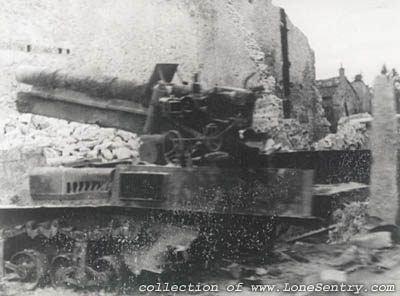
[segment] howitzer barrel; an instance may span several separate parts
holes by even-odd
[[[59,88],[67,89],[75,91],[82,92],[94,97],[98,97],[113,98],[125,100],[129,100],[142,103],[143,95],[146,84],[141,85],[137,82],[132,80],[123,80],[116,77],[106,76],[91,76],[81,75],[59,70],[51,70],[43,68],[28,66],[20,66],[17,70],[16,77],[17,81],[38,87],[54,89]]]
[[[147,118],[153,118],[147,108],[155,85],[160,81],[171,83],[177,68],[178,64],[157,64],[147,84],[140,85],[134,81],[123,80],[113,77],[76,75],[70,72],[58,70],[51,70],[29,66],[21,66],[17,69],[16,78],[18,82],[34,86],[31,90],[18,93],[17,108],[19,112],[36,114],[58,118],[70,121],[75,121],[126,130],[137,133],[143,133],[144,126],[151,126]],[[186,86],[178,86],[172,85],[172,92],[176,95],[182,96],[190,92],[190,88]]]

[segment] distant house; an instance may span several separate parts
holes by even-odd
[[[360,113],[364,113],[366,112],[371,114],[372,112],[372,108],[371,104],[372,96],[371,90],[368,85],[367,86],[364,82],[361,74],[357,74],[359,75],[356,75],[354,80],[352,83],[352,85],[354,89],[357,93],[361,101],[361,108]]]
[[[355,80],[351,82],[346,78],[344,69],[342,66],[339,70],[339,75],[340,76],[322,80],[317,80],[316,83],[323,100],[322,104],[327,118],[331,125],[331,132],[337,132],[337,123],[341,117],[364,112],[371,112],[371,95],[368,87],[362,80],[362,75],[357,75]]]

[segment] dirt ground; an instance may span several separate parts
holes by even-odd
[[[38,288],[33,291],[24,291],[14,285],[11,289],[7,284],[0,285],[0,295],[9,296],[15,295],[28,296],[50,296],[54,295],[77,296],[95,296],[100,295],[104,296],[115,295],[202,295],[207,296],[216,294],[221,295],[243,295],[248,296],[261,293],[273,296],[284,295],[306,296],[317,295],[399,295],[400,283],[400,247],[377,251],[370,250],[378,259],[374,262],[350,265],[343,280],[342,275],[334,276],[327,280],[323,280],[320,272],[338,270],[332,266],[333,262],[338,259],[349,246],[345,244],[337,245],[299,243],[288,249],[277,249],[275,258],[270,258],[268,263],[264,264],[251,263],[239,264],[242,268],[242,276],[235,279],[233,277],[234,273],[215,269],[192,275],[189,279],[192,284],[218,285],[218,292],[175,292],[141,292],[137,289],[127,292],[122,292],[88,291],[80,291],[68,289]],[[330,283],[363,284],[362,290],[358,294],[356,291],[346,294],[323,292],[312,294],[289,292],[255,292],[250,289],[251,285],[265,284],[263,285],[275,285],[282,288],[285,283],[292,285],[305,284],[316,284],[321,282]],[[366,292],[365,289],[370,289],[372,285],[394,285],[396,292]],[[258,276],[256,275],[244,277],[243,275],[256,267],[261,268],[266,274]],[[282,258],[279,250],[284,250],[288,254],[295,254],[294,259]],[[238,283],[243,283],[238,292],[228,292],[229,285],[237,287]],[[392,262],[390,269],[378,268],[382,262]]]

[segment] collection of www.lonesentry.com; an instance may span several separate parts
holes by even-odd
[[[254,284],[246,285],[242,283],[233,284],[222,287],[217,284],[203,284],[199,283],[193,284],[194,283],[183,284],[157,283],[156,284],[142,285],[139,286],[139,292],[187,292],[191,293],[208,292],[218,292],[222,291],[233,292],[240,292],[245,290],[255,292],[280,292],[285,293],[308,292],[320,292],[325,293],[340,292],[344,292],[359,296],[362,292],[367,293],[369,292],[373,293],[396,292],[396,286],[393,284],[373,284],[369,285],[340,283],[332,284],[321,283],[309,284],[299,284],[283,283],[282,285],[270,284]]]

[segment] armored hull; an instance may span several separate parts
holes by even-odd
[[[74,76],[62,71],[24,68],[18,72],[17,78],[20,82],[32,85],[32,90],[18,93],[17,106],[19,111],[108,126],[143,134],[140,156],[145,165],[131,165],[131,160],[108,162],[87,161],[79,164],[58,162],[58,166],[49,167],[39,154],[26,156],[22,153],[13,161],[5,161],[2,167],[7,177],[1,182],[11,193],[14,205],[2,210],[2,246],[4,265],[1,271],[9,279],[31,288],[50,282],[55,286],[98,287],[118,286],[145,271],[159,274],[164,272],[185,271],[209,265],[221,258],[235,258],[246,253],[254,253],[263,258],[272,247],[275,219],[311,219],[313,170],[281,169],[267,169],[260,165],[258,150],[246,146],[246,141],[254,141],[260,138],[251,129],[254,104],[261,89],[250,90],[227,87],[219,87],[203,91],[196,75],[192,86],[171,84],[177,64],[158,64],[148,82],[140,87],[135,83],[109,78]]]
[[[158,166],[120,165],[114,168],[37,168],[32,170],[29,177],[31,204],[2,210],[3,240],[6,276],[25,283],[29,289],[50,281],[54,286],[109,287],[112,282],[119,285],[144,271],[155,273],[172,272],[204,267],[221,258],[235,258],[246,253],[258,254],[261,258],[267,254],[272,245],[273,221],[277,217],[288,219],[306,218],[311,216],[311,200],[306,188],[312,186],[312,171],[288,169],[253,169],[189,168]]]

